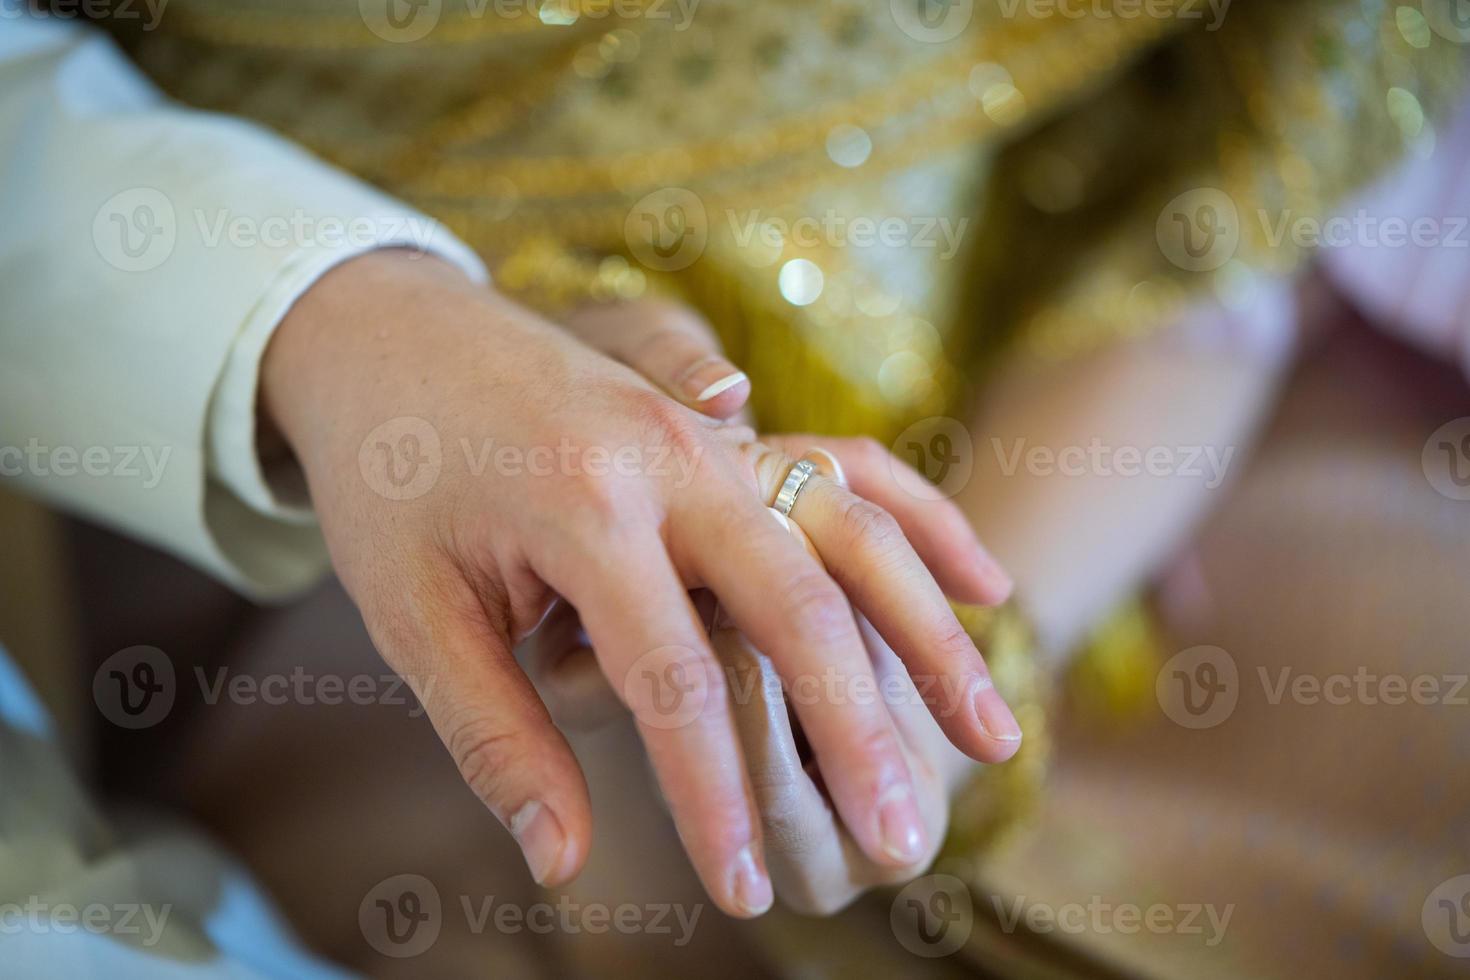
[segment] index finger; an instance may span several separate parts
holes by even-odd
[[[608,682],[631,711],[688,854],[709,895],[726,913],[747,918],[767,911],[774,897],[765,866],[759,825],[726,692],[723,672],[709,647],[701,621],[656,536],[647,541],[601,542],[584,550],[576,572],[562,581],[549,581],[576,606]]]

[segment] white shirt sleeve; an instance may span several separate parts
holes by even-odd
[[[486,270],[473,253],[441,225],[321,162],[280,138],[240,120],[183,109],[165,100],[100,31],[60,21],[18,20],[0,29],[0,478],[59,506],[84,514],[173,552],[255,596],[281,595],[308,585],[327,567],[324,546],[303,498],[276,491],[290,476],[263,474],[254,442],[258,365],[271,334],[296,299],[334,265],[376,247],[408,247],[445,257],[482,281]]]

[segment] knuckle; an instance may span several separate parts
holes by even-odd
[[[584,474],[569,478],[565,486],[566,498],[560,512],[568,516],[568,526],[595,534],[625,523],[628,517],[629,502],[618,481]]]
[[[815,851],[823,838],[823,827],[818,819],[806,811],[794,787],[789,791],[783,791],[775,794],[768,800],[763,800],[762,821],[767,847],[791,859],[799,860]]]
[[[768,848],[788,856],[806,854],[817,844],[817,822],[804,804],[800,771],[785,763],[752,764],[749,774],[752,789],[755,793]]]
[[[463,780],[478,797],[489,804],[498,799],[507,774],[518,756],[516,733],[506,730],[485,719],[476,719],[459,724],[452,731],[447,743],[450,753]]]
[[[804,572],[788,583],[783,591],[786,616],[799,636],[810,642],[826,644],[839,642],[850,637],[855,630],[855,625],[849,604],[840,589],[821,572]]]
[[[935,627],[929,641],[940,663],[959,665],[971,665],[978,652],[970,635],[952,614],[947,613],[945,622]]]
[[[856,546],[874,553],[888,553],[900,548],[905,540],[903,533],[895,518],[880,506],[861,498],[851,497],[846,500],[838,516],[842,533]]]
[[[692,455],[702,450],[706,436],[705,430],[691,410],[662,394],[654,391],[639,391],[634,394],[634,410],[647,438],[652,446],[669,448],[676,452]]]

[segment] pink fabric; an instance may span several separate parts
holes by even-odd
[[[1323,262],[1330,279],[1378,327],[1436,356],[1458,363],[1470,377],[1470,98],[1466,99],[1452,118],[1445,120],[1437,135],[1435,150],[1426,158],[1412,157],[1368,190],[1345,212],[1349,218],[1361,213],[1378,222],[1388,218],[1401,219],[1411,227],[1417,219],[1431,218],[1433,242],[1390,244],[1374,234],[1354,233],[1351,244],[1323,249]]]

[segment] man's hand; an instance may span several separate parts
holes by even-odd
[[[336,268],[298,302],[271,342],[263,367],[263,409],[300,459],[336,568],[384,658],[412,684],[469,785],[516,836],[538,881],[558,885],[579,871],[590,843],[590,810],[584,781],[568,746],[510,653],[560,594],[577,610],[607,681],[632,711],[691,860],[714,901],[733,915],[758,915],[772,901],[760,830],[723,673],[687,591],[707,587],[785,680],[836,675],[841,684],[872,688],[874,672],[848,600],[864,612],[912,672],[935,676],[964,694],[965,709],[938,720],[950,740],[975,759],[997,760],[1014,752],[1015,721],[990,688],[983,662],[892,515],[826,479],[815,477],[801,496],[805,528],[834,574],[829,575],[767,510],[766,501],[792,461],[755,441],[749,429],[721,425],[669,399],[640,377],[432,259],[381,251]],[[880,866],[903,867],[920,858],[930,845],[898,734],[885,705],[824,698],[797,707],[838,811],[860,850]],[[977,547],[967,560],[969,592],[986,592],[988,563]]]

